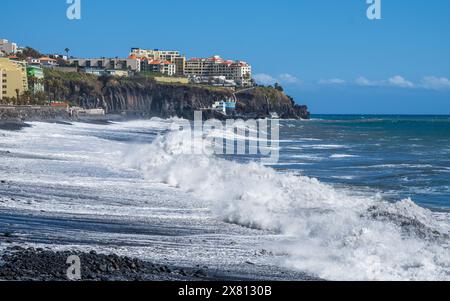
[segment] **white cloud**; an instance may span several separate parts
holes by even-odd
[[[382,80],[371,80],[363,76],[359,77],[353,81],[348,81],[339,78],[323,79],[316,82],[319,85],[327,85],[334,86],[350,84],[366,87],[388,87],[408,89],[418,88],[439,91],[446,90],[450,90],[450,79],[445,77],[428,76],[423,78],[420,82],[413,82],[400,75],[397,75],[390,78]],[[275,77],[267,74],[262,73],[254,75],[255,81],[259,84],[268,85],[272,85],[276,83],[285,84],[303,84],[303,82],[295,76],[288,73],[281,74]]]
[[[439,90],[441,90],[450,89],[450,81],[449,79],[444,77],[440,77],[428,76],[429,77],[424,77],[421,82],[420,86],[426,89]]]
[[[355,82],[357,85],[364,86],[379,86],[381,83],[377,81],[373,81],[366,79],[368,78],[362,77],[358,77]]]
[[[335,78],[333,79],[322,79],[318,81],[319,84],[324,85],[342,85],[346,83],[346,81],[341,79]]]
[[[259,84],[266,85],[271,85],[277,82],[277,79],[267,74],[257,74],[253,76],[254,80]]]
[[[287,73],[281,74],[279,76],[275,77],[272,76],[267,74],[261,73],[262,74],[257,74],[253,76],[253,77],[258,84],[268,85],[272,85],[276,83],[285,84],[294,84],[302,82],[296,77],[292,75]]]
[[[291,74],[286,73],[284,74],[279,75],[279,78],[281,82],[291,84],[298,83],[299,81],[299,79]]]
[[[360,77],[355,80],[355,83],[360,86],[373,87],[387,87],[392,86],[390,87],[405,88],[413,88],[416,86],[412,82],[399,75],[397,75],[385,80],[370,80],[365,77]]]
[[[393,77],[392,77],[388,80],[389,84],[396,87],[407,88],[412,88],[415,86],[412,82],[405,79],[404,77],[398,75]]]

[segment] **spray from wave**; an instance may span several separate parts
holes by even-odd
[[[240,164],[218,158],[212,155],[191,155],[180,150],[192,149],[191,140],[183,136],[187,133],[175,131],[158,138],[151,144],[137,148],[124,154],[124,165],[141,170],[149,181],[160,182],[179,188],[209,202],[211,210],[224,221],[254,228],[274,231],[285,238],[284,242],[272,247],[277,254],[285,254],[282,264],[331,280],[450,280],[450,264],[448,216],[442,217],[439,223],[435,213],[421,208],[408,199],[394,204],[387,202],[376,196],[355,196],[349,191],[337,190],[314,179],[289,173],[281,174],[272,169],[256,163]]]

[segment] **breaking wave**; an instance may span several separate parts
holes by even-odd
[[[284,242],[272,247],[273,253],[287,256],[280,256],[281,264],[331,280],[450,280],[449,217],[444,213],[437,213],[418,207],[410,198],[391,204],[377,196],[368,195],[363,197],[346,190],[340,190],[324,184],[315,179],[291,173],[281,174],[270,168],[257,163],[242,164],[218,158],[212,155],[195,155],[183,154],[182,150],[191,149],[190,141],[183,132],[176,131],[157,138],[152,144],[135,148],[124,153],[124,165],[140,170],[149,181],[164,183],[190,193],[208,202],[212,211],[224,221],[248,227],[272,231],[283,236]]]

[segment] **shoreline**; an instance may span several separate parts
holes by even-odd
[[[247,269],[220,269],[197,265],[192,267],[180,266],[172,264],[162,264],[115,254],[104,254],[98,253],[94,250],[86,251],[75,250],[71,251],[56,251],[49,247],[26,247],[14,245],[6,248],[0,255],[0,281],[71,281],[67,277],[67,270],[70,266],[66,262],[69,257],[74,255],[80,257],[81,269],[81,281],[326,281],[317,277],[276,267],[259,267],[250,262],[246,262]]]
[[[0,266],[0,280],[13,281],[69,281],[66,274],[67,270],[69,266],[66,262],[68,257],[74,255],[80,257],[81,267],[81,281],[88,281],[190,281],[213,280],[224,280],[203,268],[186,268],[156,264],[140,260],[127,257],[123,257],[113,254],[106,255],[102,254],[98,254],[94,251],[90,251],[89,253],[76,251],[53,251],[49,249],[37,248],[25,248],[17,246],[8,248],[1,257],[2,263]]]
[[[0,130],[9,131],[19,131],[23,129],[24,128],[31,127],[31,125],[30,125],[25,122],[20,121],[4,120],[0,120]]]
[[[424,209],[410,199],[397,198],[392,204],[389,198],[375,199],[358,190],[348,195],[350,201],[355,196],[361,204],[368,204],[357,209],[340,207],[336,211],[314,212],[309,221],[316,223],[325,214],[331,214],[339,221],[354,216],[350,230],[367,227],[377,235],[368,240],[368,248],[364,245],[356,248],[364,257],[371,256],[372,245],[391,244],[391,240],[385,241],[383,233],[390,231],[395,234],[394,245],[402,245],[405,241],[425,245],[425,251],[436,256],[432,264],[436,272],[430,273],[418,266],[413,270],[397,268],[399,264],[408,263],[411,256],[408,249],[400,247],[401,257],[387,260],[386,265],[391,271],[380,270],[373,274],[370,266],[363,266],[365,274],[356,272],[351,275],[338,264],[325,261],[330,266],[326,274],[320,271],[314,256],[304,256],[301,249],[299,258],[294,249],[306,240],[300,234],[291,241],[267,229],[286,216],[276,216],[267,227],[249,227],[247,220],[254,221],[251,209],[243,208],[246,218],[234,223],[217,216],[201,198],[193,197],[191,192],[161,184],[153,185],[138,171],[123,170],[121,165],[115,165],[123,156],[112,156],[98,162],[97,156],[122,149],[122,136],[111,136],[111,130],[105,134],[98,126],[87,126],[91,132],[85,138],[76,129],[61,141],[41,141],[33,138],[60,132],[70,128],[49,124],[33,124],[34,128],[23,132],[24,137],[14,138],[23,134],[4,135],[4,166],[4,174],[0,180],[0,253],[12,246],[43,248],[49,258],[60,260],[66,252],[84,254],[94,270],[103,262],[104,257],[89,256],[91,251],[135,258],[175,270],[185,266],[207,271],[207,280],[225,279],[240,280],[319,280],[296,271],[310,271],[308,275],[321,275],[327,279],[391,279],[395,277],[403,279],[446,279],[445,268],[439,263],[447,261],[445,250],[448,239],[448,215],[440,215]],[[298,139],[297,147],[310,145],[309,155],[316,155],[318,149],[325,149],[322,158],[331,158],[332,154],[351,154],[365,159],[367,152],[356,152],[352,145],[342,142],[337,146],[345,146],[341,152],[337,152],[336,141],[320,139],[314,142]],[[296,186],[302,186],[301,190],[290,189],[289,182],[283,179],[281,183],[286,184],[288,196],[294,198],[305,189],[329,193],[331,197],[342,197],[338,190],[327,190],[319,183],[295,180]],[[16,255],[0,262],[27,261],[42,261],[42,250],[22,251]],[[354,260],[348,256],[355,249],[342,244],[342,251],[321,246],[313,251],[342,255],[342,260]],[[37,276],[53,272],[43,264],[35,270],[33,264],[11,272],[18,277],[26,277],[30,266]],[[129,275],[126,267],[112,275],[94,274],[91,280],[112,280]],[[126,141],[141,141],[143,135],[160,133],[165,127],[155,120],[156,130],[134,137],[134,127],[126,131],[134,138]],[[397,248],[387,248],[376,254],[383,258],[397,252]],[[76,152],[83,155],[76,158],[60,157],[60,152]],[[411,170],[409,162],[399,162],[396,166],[402,170]],[[348,231],[335,224],[345,243]],[[319,209],[323,203],[314,194],[310,198]],[[319,243],[328,238],[326,232],[318,232]],[[168,279],[164,270],[153,279]],[[195,174],[208,174],[206,169],[194,169]],[[426,171],[431,169],[428,165],[412,166]],[[427,256],[418,256],[418,262],[429,262]],[[74,147],[68,148],[59,146],[73,141]],[[298,132],[293,132],[286,140],[295,139]],[[226,202],[220,195],[214,195],[215,200]],[[157,273],[143,268],[144,275]],[[327,215],[324,219],[325,231],[329,224]],[[308,137],[324,138],[320,133]],[[408,138],[404,143],[419,143]],[[384,161],[375,165],[384,169]],[[400,143],[398,150],[403,153],[404,149]],[[341,159],[342,164],[347,164],[348,159]],[[262,182],[264,186],[272,187],[270,183]],[[248,169],[242,169],[242,174],[247,174]],[[92,159],[85,164],[85,157]],[[98,142],[98,137],[106,138]],[[162,169],[166,165],[156,165]],[[161,181],[157,173],[155,178]]]
[[[113,122],[123,122],[137,120],[147,120],[158,116],[147,116],[147,117],[115,114],[109,114],[104,116],[97,116],[83,117],[75,119],[70,118],[46,119],[26,119],[22,120],[6,119],[0,119],[0,130],[9,131],[19,131],[25,128],[31,127],[30,122],[41,122],[46,123],[65,124],[70,125],[74,122],[87,123],[91,124],[106,125],[110,124]],[[245,120],[253,119],[253,117],[243,117],[235,118],[231,116],[228,118],[220,119],[218,118],[214,118],[223,122],[223,121],[230,119],[233,120]],[[278,119],[281,120],[297,120],[295,119]]]
[[[31,127],[30,122],[37,122],[50,123],[71,125],[74,122],[78,122],[96,124],[108,124],[115,121],[127,121],[131,120],[140,119],[138,117],[134,118],[130,116],[125,116],[118,114],[109,114],[104,116],[90,116],[75,118],[66,117],[52,118],[54,117],[46,118],[35,118],[31,117],[23,118],[1,118],[5,116],[0,116],[0,130],[9,131],[19,131],[25,128]]]

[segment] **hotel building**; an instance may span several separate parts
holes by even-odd
[[[176,75],[176,65],[173,63],[169,61],[151,60],[153,59],[142,58],[141,61],[141,71],[144,72],[151,72],[164,74],[169,76],[173,76]]]
[[[165,61],[173,63],[175,66],[175,75],[180,76],[185,76],[185,71],[186,57],[181,55],[180,51],[160,50],[157,49],[153,50],[147,50],[139,48],[131,48],[130,58],[136,58],[141,59],[143,58],[151,60],[160,61]]]
[[[28,90],[28,85],[26,65],[24,62],[14,61],[10,60],[6,58],[0,58],[0,100],[6,97],[13,98],[17,98],[17,90],[20,96],[22,94]]]
[[[214,56],[209,58],[192,58],[186,62],[186,70],[185,68],[186,75],[195,77],[208,78],[219,77],[223,76],[228,80],[232,80],[239,86],[251,86],[252,82],[252,69],[250,65],[242,61],[237,61],[225,60],[218,56]]]

